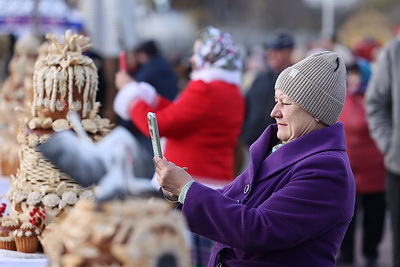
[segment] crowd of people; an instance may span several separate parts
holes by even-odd
[[[153,181],[166,201],[172,202],[184,214],[191,232],[192,266],[330,266],[355,264],[355,240],[357,221],[361,219],[362,235],[361,250],[367,266],[379,266],[379,246],[384,233],[385,219],[389,217],[392,234],[393,267],[400,267],[400,127],[400,78],[399,74],[400,40],[397,36],[386,45],[366,37],[351,49],[337,42],[336,38],[323,39],[300,59],[294,57],[297,44],[295,36],[287,31],[276,32],[263,46],[263,52],[251,60],[256,60],[255,69],[247,69],[246,61],[230,34],[213,27],[205,27],[194,41],[189,75],[184,86],[174,66],[164,57],[155,40],[145,40],[132,51],[127,51],[127,69],[116,73],[114,86],[118,89],[113,108],[118,117],[117,123],[128,128],[142,146],[143,155],[147,160],[145,176]],[[146,114],[153,111],[157,117],[160,135],[163,139],[163,157],[153,157]],[[248,72],[253,72],[247,86],[243,91],[243,79]]]

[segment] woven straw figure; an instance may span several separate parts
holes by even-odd
[[[83,126],[93,141],[99,141],[108,134],[112,127],[108,119],[101,118],[98,114],[100,104],[95,102],[98,81],[97,71],[93,61],[82,53],[90,48],[89,39],[80,35],[72,34],[68,30],[61,43],[53,36],[48,36],[49,43],[47,54],[39,57],[35,65],[33,80],[33,101],[31,105],[31,112],[25,117],[25,126],[18,135],[18,141],[20,145],[20,151],[19,155],[20,165],[16,175],[11,177],[10,183],[11,187],[7,195],[11,205],[10,216],[24,222],[29,219],[29,211],[34,207],[44,207],[46,214],[44,225],[49,228],[57,217],[61,217],[80,199],[94,200],[93,188],[83,188],[77,184],[68,176],[44,158],[36,149],[37,145],[47,140],[55,132],[73,128],[67,119],[67,113],[72,110],[77,112],[81,116]]]

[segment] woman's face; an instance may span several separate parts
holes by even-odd
[[[310,132],[314,131],[323,127],[323,124],[316,121],[314,117],[303,109],[280,90],[275,90],[275,100],[276,104],[271,112],[270,116],[274,118],[278,124],[278,128],[277,137],[282,141],[290,141],[302,136]]]
[[[360,88],[361,82],[361,78],[359,73],[352,71],[350,72],[348,72],[347,81],[347,88],[349,92],[353,94],[357,92]]]
[[[197,55],[196,54],[198,53],[201,43],[201,41],[200,40],[196,40],[193,46],[193,53],[190,59],[190,61],[192,69],[197,69],[196,60],[197,59],[195,59]]]

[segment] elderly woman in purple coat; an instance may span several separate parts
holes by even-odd
[[[346,151],[343,124],[336,122],[343,108],[346,89],[346,72],[343,59],[333,52],[326,51],[312,55],[283,71],[278,77],[275,87],[275,98],[276,104],[270,114],[277,122],[267,128],[249,150],[251,160],[248,168],[231,183],[218,191],[194,181],[184,168],[179,167],[163,158],[154,157],[158,180],[166,197],[181,203],[181,209],[186,218],[191,231],[215,241],[208,266],[275,266],[324,267],[335,266],[335,258],[347,227],[353,215],[355,196],[355,185]]]

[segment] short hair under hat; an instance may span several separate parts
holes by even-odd
[[[275,89],[279,89],[311,115],[328,125],[332,125],[336,123],[340,114],[342,111],[346,95],[346,70],[344,60],[335,53],[330,51],[324,51],[312,55],[285,69],[278,77],[275,85]]]

